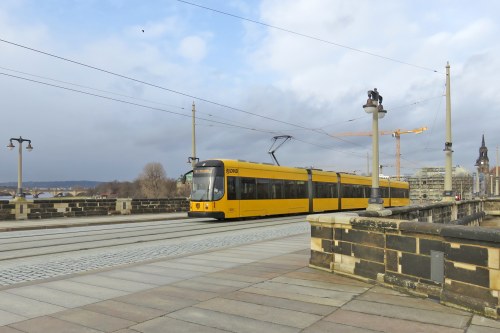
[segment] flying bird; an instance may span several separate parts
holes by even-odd
[[[144,33],[144,30],[141,31]]]

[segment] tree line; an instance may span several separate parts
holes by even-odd
[[[190,184],[178,184],[177,178],[169,178],[162,164],[158,162],[150,162],[144,166],[142,171],[135,180],[131,182],[127,181],[120,182],[116,180],[109,182],[102,183],[92,188],[87,189],[87,196],[99,195],[105,192],[109,198],[161,198],[188,197],[190,194]],[[79,186],[74,186],[72,189],[77,190],[84,188],[76,188]]]

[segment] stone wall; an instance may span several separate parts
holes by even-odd
[[[484,210],[487,211],[500,211],[500,198],[498,197],[492,197],[494,198],[490,198],[483,200],[485,201],[484,206]]]
[[[500,229],[494,228],[436,223],[409,222],[404,220],[387,218],[360,217],[353,213],[335,213],[322,215],[311,215],[306,218],[311,223],[311,251],[310,266],[332,272],[410,292],[420,296],[432,298],[445,304],[479,313],[496,319],[500,318],[500,263]]]
[[[14,200],[8,200],[0,201],[0,220],[31,219],[71,217],[92,216],[121,214],[142,214],[153,213],[176,212],[183,212],[189,210],[189,200],[185,198],[143,199],[63,199],[39,200],[27,200],[23,202]]]
[[[173,198],[169,199],[132,199],[131,204],[131,214],[157,213],[172,212],[188,212],[190,205],[189,200],[184,198]]]
[[[387,208],[382,211],[355,211],[359,216],[368,217],[385,217],[391,219],[398,219],[410,221],[414,221],[440,223],[449,223],[460,218],[474,214],[483,210],[483,204],[485,200],[467,200],[469,201],[445,202],[441,202],[425,204],[418,204],[407,206]]]
[[[0,220],[15,220],[16,218],[15,212],[12,211],[16,209],[15,204],[10,203],[10,200],[0,200]]]

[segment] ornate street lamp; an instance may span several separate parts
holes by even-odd
[[[363,107],[366,113],[373,114],[373,131],[372,129],[373,137],[373,168],[374,172],[372,174],[372,189],[368,205],[367,210],[379,211],[384,209],[383,202],[379,186],[379,174],[378,170],[379,160],[379,153],[378,149],[379,145],[378,140],[379,133],[378,126],[378,119],[384,118],[387,113],[387,111],[383,109],[382,103],[383,99],[376,88],[373,90],[368,91],[368,98],[367,102]]]
[[[199,158],[193,157],[188,157],[187,165],[188,164],[192,164],[194,168],[194,164],[197,162],[199,162]]]
[[[12,142],[14,140],[19,142],[19,148],[18,169],[18,190],[16,194],[16,198],[24,198],[25,196],[22,189],[22,142],[28,141],[28,145],[26,148],[28,152],[30,152],[34,149],[31,145],[31,140],[25,139],[24,140],[21,136],[20,138],[11,138],[10,141],[9,145],[7,146],[9,150],[13,150],[15,147]]]

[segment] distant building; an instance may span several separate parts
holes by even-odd
[[[475,165],[479,168],[478,172],[481,173],[486,174],[490,172],[489,166],[488,149],[485,145],[484,133],[483,132],[482,139],[482,144],[480,148],[479,149],[479,156],[477,160]]]
[[[410,187],[410,199],[412,203],[424,202],[433,202],[441,200],[444,189],[445,167],[443,166],[437,166],[433,167],[424,167],[408,179]],[[452,190],[459,196],[461,200],[468,200],[472,199],[473,185],[473,173],[465,168],[458,165],[453,167],[452,168]]]
[[[479,196],[489,196],[494,194],[495,180],[495,166],[490,170],[488,154],[488,149],[485,144],[484,132],[482,138],[482,144],[479,150],[479,156],[477,160],[475,165],[479,174]],[[476,191],[476,183],[474,183],[474,194]],[[474,182],[476,177],[474,173]]]
[[[192,173],[190,173],[186,175],[186,183],[184,184],[182,184],[182,179],[183,175],[180,176],[177,180],[177,186],[178,188],[184,185],[185,186],[191,187],[192,177]]]

